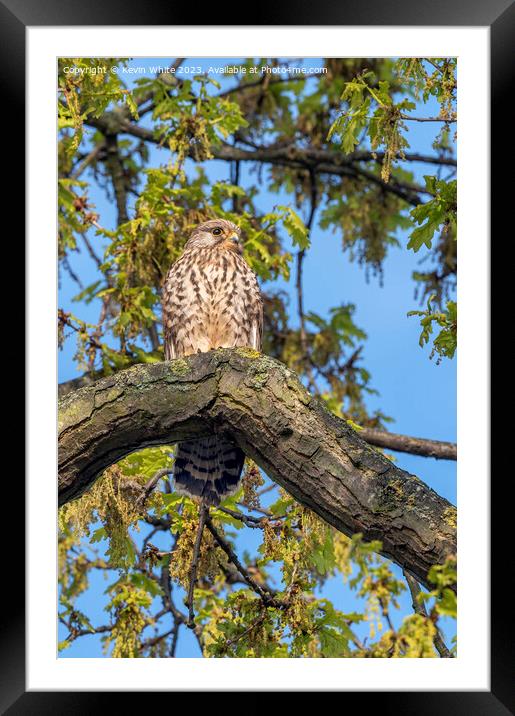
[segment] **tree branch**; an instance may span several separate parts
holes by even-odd
[[[420,122],[440,122],[448,124],[454,123],[458,122],[456,118],[429,117],[416,117],[406,114],[401,113],[401,118],[405,120]]]
[[[300,147],[290,143],[285,146],[275,147],[271,146],[255,147],[251,151],[227,144],[211,146],[213,158],[228,161],[247,161],[273,164],[292,168],[312,170],[316,174],[331,174],[340,176],[355,177],[360,176],[381,186],[385,191],[395,194],[408,203],[416,206],[420,204],[420,194],[429,194],[426,188],[417,184],[401,182],[392,177],[389,182],[384,182],[380,176],[360,166],[358,162],[382,160],[383,153],[359,151],[346,155],[337,150]],[[151,130],[132,122],[122,114],[107,113],[101,118],[88,118],[85,123],[103,132],[113,131],[113,126],[121,133],[125,133],[156,144],[161,144],[162,139]],[[456,166],[456,159],[437,155],[431,156],[406,153],[403,161],[414,161],[442,165]]]
[[[404,571],[403,573],[409,588],[412,601],[412,605],[414,612],[422,615],[427,618],[428,616],[427,611],[424,604],[418,600],[418,596],[422,592],[418,583],[408,572]],[[436,631],[433,642],[437,651],[442,658],[455,658],[449,650],[446,645],[437,624],[435,626]]]
[[[100,158],[100,155],[104,152],[106,148],[106,144],[104,140],[102,140],[94,146],[92,150],[82,159],[74,169],[71,175],[71,179],[78,179],[88,166],[95,161]]]
[[[309,358],[310,358],[305,321],[302,272],[303,272],[303,264],[306,252],[305,248],[299,250],[297,254],[296,271],[297,308],[300,324],[299,337],[304,359],[307,359],[306,366],[306,372],[310,387],[315,387],[315,383],[313,377]],[[308,239],[311,240],[312,227],[317,206],[318,193],[317,190],[316,177],[312,169],[310,172],[310,212],[306,226]]]
[[[457,460],[457,446],[453,443],[414,437],[392,433],[371,428],[362,428],[359,432],[360,436],[369,444],[379,447],[401,452],[440,459],[453,460]]]
[[[107,155],[106,160],[106,165],[111,177],[117,208],[117,221],[118,225],[128,221],[127,204],[127,187],[123,164],[120,154],[117,134],[107,133],[105,139],[105,143]]]
[[[275,599],[273,595],[266,586],[261,585],[256,582],[241,563],[231,546],[222,536],[215,527],[209,515],[207,515],[205,523],[218,545],[225,553],[230,561],[234,566],[250,588],[259,595],[265,605],[279,607],[284,606],[283,603]]]
[[[221,349],[167,362],[137,365],[69,394],[60,401],[59,450],[59,504],[80,496],[106,468],[130,453],[144,447],[194,439],[215,433],[226,433],[275,481],[281,485],[297,500],[314,511],[327,522],[348,535],[360,532],[366,540],[380,539],[383,545],[383,552],[426,584],[428,568],[456,552],[455,508],[416,477],[400,469],[384,456],[369,447],[345,421],[336,417],[308,393],[295,374],[279,362],[248,349]]]
[[[194,612],[194,591],[198,580],[197,575],[200,556],[200,552],[204,527],[208,518],[209,509],[203,498],[199,508],[199,520],[192,558],[189,579],[189,584],[187,600],[188,610],[188,619],[187,626],[192,629],[195,629]]]
[[[446,460],[457,460],[457,447],[455,443],[399,434],[373,428],[363,428],[359,429],[359,436],[370,445],[409,454]],[[58,397],[63,398],[71,392],[85,386],[92,385],[102,377],[101,373],[93,371],[71,380],[58,384]],[[266,490],[273,489],[273,483]]]
[[[173,469],[168,467],[159,469],[146,484],[141,495],[139,499],[141,506],[143,507],[146,501],[157,485],[159,481],[164,477],[172,473]]]

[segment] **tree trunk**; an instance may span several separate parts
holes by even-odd
[[[106,468],[131,452],[145,447],[192,439],[217,432],[227,434],[272,478],[302,504],[310,508],[327,522],[349,536],[360,531],[366,540],[381,539],[384,553],[426,585],[428,568],[456,552],[456,508],[416,477],[400,469],[365,442],[344,420],[337,418],[307,392],[294,373],[277,361],[247,349],[220,349],[164,363],[138,365],[67,394],[59,403],[59,503],[63,504],[81,495]]]

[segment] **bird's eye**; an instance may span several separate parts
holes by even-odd
[[[222,234],[222,229],[218,227],[217,227],[212,230],[213,235],[217,236],[221,234]]]

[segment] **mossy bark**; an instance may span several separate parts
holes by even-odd
[[[277,361],[244,349],[221,349],[174,361],[136,366],[69,393],[59,402],[59,500],[62,504],[81,495],[107,467],[129,453],[144,447],[196,438],[217,432],[227,434],[271,477],[301,503],[309,507],[327,522],[348,535],[361,531],[366,540],[379,539],[383,545],[383,553],[425,583],[429,567],[456,552],[456,530],[453,506],[416,477],[402,470],[370,446],[343,420],[333,415],[307,392],[294,373]]]

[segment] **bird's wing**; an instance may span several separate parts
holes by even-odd
[[[260,300],[252,316],[251,321],[250,342],[253,349],[261,351],[262,347],[263,323],[263,314],[262,301]]]

